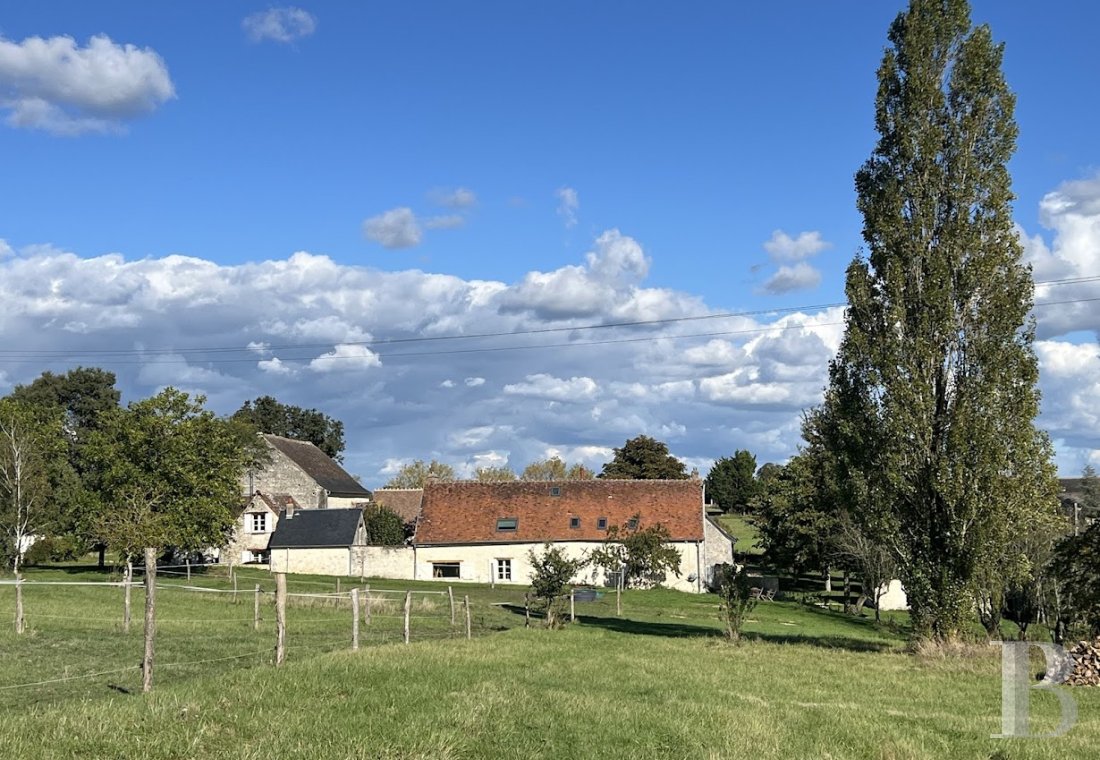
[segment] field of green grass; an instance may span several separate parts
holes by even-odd
[[[919,657],[906,651],[906,628],[897,620],[885,626],[797,603],[762,603],[751,614],[744,643],[733,647],[720,638],[715,598],[668,591],[627,591],[619,619],[610,593],[597,602],[578,604],[579,623],[557,631],[523,628],[522,589],[455,585],[456,595],[470,594],[477,635],[470,641],[450,626],[446,596],[418,594],[410,646],[400,643],[400,602],[378,606],[360,652],[349,652],[350,616],[345,603],[301,597],[290,600],[288,663],[278,670],[270,664],[274,639],[270,606],[258,633],[252,630],[252,580],[241,576],[239,605],[228,594],[159,590],[158,667],[153,694],[140,695],[141,593],[135,588],[135,623],[130,635],[120,631],[121,590],[116,587],[27,586],[28,634],[17,638],[11,627],[12,587],[0,585],[0,608],[8,622],[0,631],[0,735],[7,758],[68,757],[231,758],[413,758],[586,757],[641,758],[1094,758],[1100,745],[1100,692],[1073,689],[1080,708],[1078,726],[1062,739],[992,740],[1000,728],[1000,662],[994,647],[969,657]],[[1054,695],[1033,693],[1032,731],[1050,730],[1059,718]],[[333,579],[294,577],[291,593],[332,593]],[[30,571],[30,580],[103,580],[96,572]],[[437,584],[374,580],[371,588],[446,590]],[[117,669],[121,672],[31,686],[26,683]],[[224,576],[193,577],[192,584],[228,589]],[[256,569],[249,573],[270,590],[271,577]]]
[[[745,555],[758,555],[764,552],[758,542],[759,534],[757,529],[748,516],[736,514],[725,514],[719,516],[717,520],[721,527],[737,539],[735,549],[738,554]]]

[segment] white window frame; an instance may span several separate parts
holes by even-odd
[[[262,512],[257,513],[250,513],[250,532],[255,534],[268,532],[267,527],[267,514]]]
[[[495,575],[497,581],[512,581],[512,562],[511,558],[499,558],[495,560]]]

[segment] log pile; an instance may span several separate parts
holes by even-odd
[[[1080,686],[1100,686],[1100,639],[1093,641],[1079,641],[1068,653],[1073,661],[1073,672],[1064,680],[1065,685]]]

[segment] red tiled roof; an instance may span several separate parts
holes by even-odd
[[[416,528],[415,543],[420,545],[443,544],[532,542],[577,540],[602,541],[607,532],[598,528],[598,520],[606,517],[608,526],[625,525],[634,515],[639,515],[642,529],[660,522],[669,530],[672,541],[703,541],[702,482],[697,480],[596,480],[486,483],[472,482],[431,483],[425,487],[420,520]],[[509,518],[518,520],[514,531],[497,531],[497,520]],[[570,518],[579,518],[579,528],[570,528]],[[559,495],[552,495],[554,489],[559,489]]]
[[[423,489],[377,489],[372,493],[375,502],[397,513],[406,524],[411,524],[415,523],[420,513],[423,494]]]

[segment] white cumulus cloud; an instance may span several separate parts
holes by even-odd
[[[321,373],[334,372],[360,371],[369,368],[381,366],[381,361],[378,355],[366,347],[360,344],[337,344],[332,351],[324,354],[312,360],[309,365],[310,369]]]
[[[586,377],[559,378],[543,373],[526,376],[524,382],[514,383],[505,385],[503,390],[504,394],[568,402],[577,402],[592,398],[598,393],[598,385],[592,378]]]
[[[7,122],[10,126],[43,130],[60,135],[120,131],[126,122],[151,112],[175,96],[175,88],[164,61],[153,49],[115,43],[106,35],[96,35],[81,47],[71,36],[31,37],[17,43],[0,37],[0,108],[7,112]]]
[[[804,231],[793,237],[782,230],[775,230],[769,240],[764,243],[764,248],[774,262],[784,262],[801,261],[811,257],[822,251],[831,247],[831,243],[825,241],[819,231]]]
[[[300,8],[294,7],[277,7],[249,15],[242,22],[242,26],[250,40],[257,42],[265,40],[287,43],[312,35],[316,31],[317,23],[315,16]]]
[[[573,188],[564,186],[557,190],[555,194],[558,200],[557,213],[561,217],[566,228],[571,228],[577,225],[577,215],[579,211],[579,199],[577,191]]]
[[[782,266],[770,277],[766,280],[762,287],[762,292],[769,294],[776,295],[794,291],[811,289],[817,287],[821,281],[821,272],[806,262],[800,262],[791,266]]]
[[[409,207],[398,207],[367,219],[363,222],[363,233],[367,238],[376,242],[389,249],[398,249],[412,247],[418,245],[422,239],[422,231],[415,215]]]
[[[438,205],[454,209],[466,209],[477,205],[477,196],[473,191],[463,187],[458,187],[453,189],[437,189],[429,193],[429,198]]]

